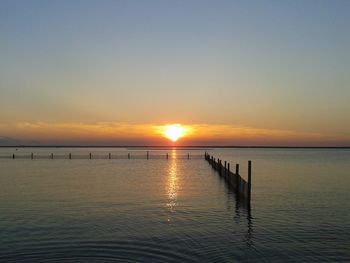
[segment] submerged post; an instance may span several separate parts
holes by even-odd
[[[248,200],[250,203],[251,197],[251,160],[249,160],[248,163]]]

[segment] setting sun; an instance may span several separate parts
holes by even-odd
[[[168,125],[164,126],[164,130],[163,133],[165,137],[173,141],[174,142],[178,140],[180,138],[184,136],[185,136],[186,132],[186,128],[182,126],[179,124],[175,124],[171,125]]]

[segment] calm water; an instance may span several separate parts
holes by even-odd
[[[211,149],[210,153],[233,164],[240,162],[242,176],[246,179],[246,163],[250,158],[253,162],[253,189],[251,207],[249,211],[237,202],[234,195],[220,178],[204,160],[40,160],[0,159],[0,262],[106,262],[110,261],[131,262],[350,262],[350,150],[221,149]],[[90,149],[18,149],[23,152],[89,152]],[[2,148],[0,154],[13,153],[16,149]],[[94,152],[108,152],[112,149],[91,149]],[[128,149],[116,149],[119,153]]]

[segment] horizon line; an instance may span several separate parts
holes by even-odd
[[[203,145],[197,146],[193,145],[181,146],[167,146],[133,145],[117,145],[119,146],[111,145],[99,145],[101,146],[95,145],[0,145],[0,148],[277,148],[275,149],[282,148],[289,148],[294,149],[292,148],[299,149],[297,148],[303,149],[301,148],[310,149],[350,149],[350,146],[288,146],[284,145],[274,146],[262,145],[264,146],[250,145],[243,146],[233,145]]]

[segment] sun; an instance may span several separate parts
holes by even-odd
[[[165,125],[163,128],[163,132],[162,132],[164,136],[174,142],[175,142],[180,138],[185,136],[186,134],[186,128],[184,127],[180,124],[174,124],[170,125]]]

